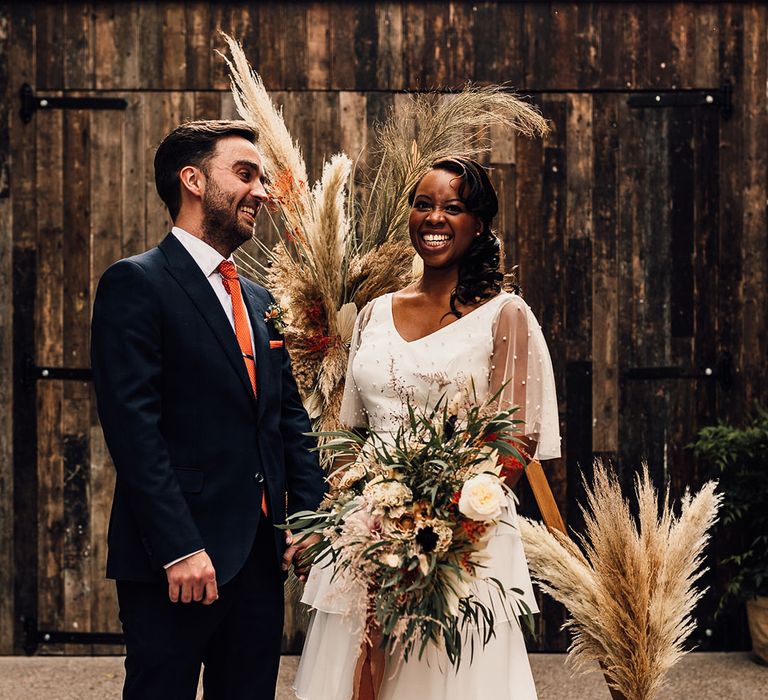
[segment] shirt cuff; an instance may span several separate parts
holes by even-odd
[[[165,564],[163,568],[167,569],[175,564],[180,562],[198,553],[206,551],[204,549],[200,549],[190,553],[177,559]]]

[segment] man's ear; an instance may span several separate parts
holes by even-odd
[[[201,170],[195,166],[189,165],[183,167],[179,172],[179,178],[182,188],[187,190],[191,194],[198,197],[202,197],[204,192],[205,178]]]

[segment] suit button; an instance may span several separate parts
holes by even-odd
[[[254,473],[254,478],[257,483],[262,483],[264,480],[264,476],[259,472]]]

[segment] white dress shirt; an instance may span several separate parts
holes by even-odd
[[[225,258],[219,252],[199,238],[178,227],[174,226],[171,231],[177,239],[191,256],[206,277],[226,314],[234,333],[235,329],[232,302],[232,298],[225,288],[218,267]],[[205,549],[201,549],[186,555],[164,565],[165,569]],[[253,331],[250,319],[246,313],[252,346],[255,350]],[[233,256],[227,259],[234,264]]]

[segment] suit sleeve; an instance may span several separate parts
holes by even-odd
[[[107,444],[117,471],[116,487],[128,502],[153,564],[158,567],[205,547],[171,466],[168,449],[160,429],[162,414],[161,386],[163,361],[162,352],[162,309],[157,291],[150,282],[144,269],[135,262],[123,260],[110,267],[103,275],[98,287],[93,312],[91,348],[92,367],[99,415]]]
[[[283,346],[282,355],[282,399],[280,428],[283,440],[287,487],[287,511],[288,515],[304,510],[315,510],[321,502],[326,490],[324,475],[316,453],[311,451],[316,447],[315,439],[305,434],[312,430],[311,422],[304,407],[292,372],[290,357],[287,349]]]

